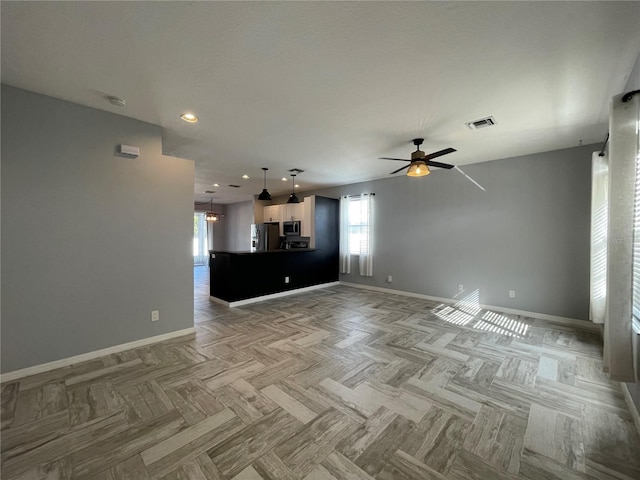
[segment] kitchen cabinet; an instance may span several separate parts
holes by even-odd
[[[306,236],[313,237],[314,226],[315,222],[315,196],[304,198],[303,202],[296,204],[285,204],[265,206],[263,210],[263,222],[278,222],[280,229],[280,235],[284,235],[283,230],[283,221],[300,221],[302,229],[301,236]],[[310,241],[313,243],[313,239]]]
[[[283,205],[270,205],[264,207],[263,214],[263,222],[282,222],[283,218],[282,217],[282,209]]]
[[[289,221],[298,220],[302,221],[304,216],[303,203],[296,204],[286,204],[282,205],[283,208],[282,221]]]
[[[310,237],[310,247],[315,244],[315,195],[314,196],[306,197],[303,202],[303,220],[301,224],[302,230],[302,236]]]
[[[233,302],[334,281],[338,280],[338,260],[327,262],[325,252],[316,252],[311,249],[292,249],[250,253],[246,252],[233,252],[215,251],[211,254],[212,258],[212,267],[210,271],[210,295],[226,302]]]

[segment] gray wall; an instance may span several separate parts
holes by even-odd
[[[250,248],[250,226],[254,221],[254,208],[253,201],[249,201],[226,205],[225,213],[226,245],[226,250],[233,251],[248,251]]]
[[[213,249],[218,250],[226,250],[226,226],[227,222],[225,217],[221,218],[216,222],[209,222],[208,229],[209,234],[213,233]],[[221,204],[217,204],[213,203],[213,212],[225,215],[226,210],[226,206]],[[194,210],[197,211],[205,212],[210,210],[210,204],[206,205],[199,205],[194,203]]]
[[[486,190],[481,190],[456,170],[434,171],[430,176],[416,179],[401,175],[392,178],[302,193],[300,198],[313,193],[335,198],[341,195],[374,191],[376,202],[374,277],[361,277],[354,261],[350,275],[341,275],[340,280],[447,298],[457,296],[459,284],[463,284],[467,295],[479,290],[479,303],[587,320],[589,304],[590,166],[591,152],[599,147],[592,145],[532,155],[462,166],[463,170]],[[287,196],[274,198],[275,203],[285,203]],[[510,299],[507,292],[516,289],[516,298]],[[393,283],[385,283],[387,275],[393,275]]]
[[[2,371],[7,372],[193,326],[192,233],[194,162],[163,156],[161,152],[161,127],[2,85],[2,186],[2,273]],[[141,155],[136,159],[124,158],[114,153],[117,144],[140,146]],[[151,323],[149,316],[152,310],[160,310],[160,321]]]
[[[639,55],[631,72],[624,89],[622,93],[626,93],[629,91],[640,89],[640,55]]]

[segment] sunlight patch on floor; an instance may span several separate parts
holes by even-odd
[[[430,311],[444,321],[456,325],[463,326],[467,325],[474,329],[501,334],[507,336],[512,336],[520,338],[526,336],[529,326],[525,323],[516,319],[491,311],[485,311],[479,319],[477,317],[483,310],[479,303],[480,293],[478,288],[471,293],[452,305],[449,305],[441,303]],[[473,320],[477,320],[476,324],[470,325]]]

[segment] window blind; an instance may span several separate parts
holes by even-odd
[[[636,158],[635,182],[634,203],[634,209],[633,248],[633,298],[632,311],[634,327],[635,331],[640,333],[640,156]]]

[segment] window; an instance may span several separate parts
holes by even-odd
[[[360,275],[373,276],[373,263],[374,241],[373,237],[375,212],[374,207],[374,193],[355,196],[343,196],[340,200],[340,244],[339,248],[340,266],[340,273],[351,274],[351,257],[357,255]]]
[[[368,210],[369,206],[369,202],[365,201],[362,197],[349,197],[348,223],[349,235],[348,234],[349,250],[350,255],[368,254],[370,249],[369,246],[369,223],[368,225],[369,214]]]

